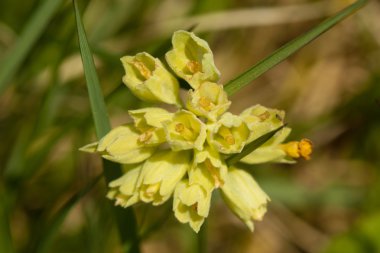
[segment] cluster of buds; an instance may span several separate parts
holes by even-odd
[[[252,106],[239,115],[235,115],[227,111],[231,103],[222,85],[218,83],[220,74],[214,63],[212,52],[207,42],[186,31],[176,31],[172,38],[173,49],[166,53],[166,60],[172,71],[179,77],[183,79],[192,87],[183,106],[179,96],[179,82],[164,66],[160,60],[146,53],[121,58],[126,73],[122,80],[133,94],[144,101],[164,103],[175,105],[176,111],[172,112],[158,107],[151,107],[128,111],[134,122],[120,126],[112,130],[101,140],[83,147],[83,151],[100,153],[103,158],[125,165],[125,174],[109,184],[108,198],[115,201],[116,205],[127,207],[139,202],[151,203],[159,206],[173,196],[173,213],[180,222],[189,224],[194,231],[198,232],[209,212],[213,190],[220,190],[227,206],[253,231],[253,220],[261,220],[266,211],[266,207],[269,199],[250,174],[236,166],[227,166],[226,159],[242,151],[246,145],[267,133],[283,125],[284,112],[259,105]],[[311,152],[311,142],[305,139],[298,142],[282,143],[291,131],[285,126],[263,145],[244,157],[240,162],[250,164],[270,162],[281,162],[290,163],[301,157],[308,159]]]

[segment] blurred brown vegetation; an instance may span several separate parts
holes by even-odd
[[[370,1],[367,6],[316,40],[233,96],[231,112],[237,113],[251,105],[258,104],[286,110],[288,124],[293,130],[291,139],[306,137],[314,142],[314,153],[311,161],[301,161],[295,165],[261,165],[248,168],[271,198],[268,213],[252,233],[230,213],[218,196],[214,196],[208,224],[208,252],[229,253],[235,252],[286,253],[316,252],[337,253],[380,252],[380,140],[380,1]],[[76,35],[74,13],[70,2],[64,1],[2,94],[0,101],[0,140],[1,202],[9,207],[10,225],[3,221],[0,225],[10,227],[14,248],[20,252],[118,252],[116,232],[105,195],[105,184],[100,183],[68,212],[62,225],[52,230],[46,229],[57,211],[70,198],[101,172],[101,163],[98,157],[80,153],[77,149],[95,139]],[[121,83],[122,69],[119,59],[123,55],[146,51],[162,57],[172,32],[196,25],[194,31],[209,42],[225,83],[290,40],[303,33],[352,1],[337,0],[325,1],[290,0],[230,0],[210,1],[173,0],[153,1],[94,0],[81,2],[86,29],[95,57],[102,86],[113,127],[128,121],[127,110],[143,105]],[[155,209],[145,206],[135,207],[142,230],[156,220],[162,220],[163,224],[147,234],[142,243],[142,252],[192,252],[195,234],[185,225],[178,224],[170,212],[171,207],[167,205]],[[19,3],[9,0],[2,0],[0,4],[0,60],[12,48],[30,18],[43,2],[35,0]],[[42,237],[47,244],[38,245]]]

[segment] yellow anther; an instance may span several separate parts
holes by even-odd
[[[212,109],[212,105],[213,105],[211,101],[207,98],[205,97],[201,97],[199,100],[199,105],[207,111],[210,111]]]
[[[261,121],[263,121],[267,120],[270,116],[270,115],[269,111],[265,111],[265,112],[257,116],[259,117]]]
[[[146,195],[150,197],[154,195],[159,189],[160,187],[160,183],[157,183],[150,185],[146,188],[145,193]]]
[[[229,129],[225,127],[221,127],[218,132],[220,136],[222,136],[225,141],[230,145],[234,145],[235,143],[235,139],[230,129]]]
[[[213,178],[215,183],[215,186],[218,187],[222,186],[224,184],[221,180],[218,175],[218,171],[217,170],[212,164],[209,159],[206,159],[204,163],[206,168],[209,172]]]
[[[138,69],[140,73],[145,79],[149,79],[151,76],[151,72],[143,63],[138,61],[134,61],[134,66]]]
[[[200,72],[201,68],[201,66],[199,62],[195,61],[190,61],[187,63],[187,67],[190,72],[194,74],[198,72]]]
[[[175,126],[175,131],[179,133],[182,133],[183,132],[185,128],[184,124],[180,123],[177,123]]]
[[[301,157],[307,160],[311,159],[310,158],[310,154],[312,153],[312,144],[310,140],[306,139],[302,139],[301,141],[294,141],[284,144],[281,145],[282,149],[291,157],[295,158],[299,158]]]
[[[300,154],[304,159],[309,160],[312,152],[312,142],[308,139],[302,139],[299,143],[299,150]]]
[[[190,141],[194,139],[194,135],[192,131],[185,126],[185,125],[181,123],[177,123],[175,126],[175,131],[179,133],[185,140]]]
[[[192,205],[191,208],[191,209],[197,213],[198,211],[198,203],[196,203]]]
[[[138,141],[142,142],[143,143],[144,143],[150,140],[152,136],[152,132],[148,130],[149,131],[147,131],[143,133],[138,137]]]

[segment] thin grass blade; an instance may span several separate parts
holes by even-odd
[[[100,85],[91,51],[88,42],[77,3],[77,1],[73,0],[74,9],[75,13],[81,54],[87,86],[89,93],[89,97],[93,116],[97,135],[99,139],[109,132],[110,128],[110,125],[103,96],[100,87]],[[134,214],[133,209],[129,208],[125,209],[118,207],[113,207],[113,211],[120,236],[123,249],[123,252],[131,252],[138,253],[139,251],[137,229],[137,223]],[[107,183],[116,178],[121,176],[121,169],[119,165],[105,160],[103,161],[104,167],[104,174]]]
[[[284,127],[286,126],[284,125],[276,129],[271,131],[264,135],[256,139],[244,147],[244,148],[241,152],[231,156],[226,160],[227,165],[230,166],[238,162],[243,158],[249,154],[253,152],[253,151],[261,146],[271,138],[279,131]]]
[[[45,0],[26,24],[25,27],[16,43],[13,47],[2,60],[0,63],[0,94],[5,90],[10,83],[12,78],[18,70],[24,60],[32,49],[36,42],[47,26],[49,22],[56,12],[60,5],[64,1],[60,0]]]
[[[12,243],[12,239],[10,231],[9,216],[9,207],[8,202],[9,202],[6,197],[5,193],[3,189],[0,189],[0,252],[5,252],[10,253],[14,252]]]
[[[264,59],[240,75],[234,79],[228,82],[225,86],[225,91],[230,95],[232,95],[244,87],[270,69],[275,66],[306,45],[315,39],[341,21],[362,7],[367,3],[367,0],[359,0],[354,3],[323,22],[309,31],[286,44]]]

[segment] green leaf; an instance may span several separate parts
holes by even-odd
[[[79,11],[77,5],[76,1],[74,0],[75,16],[76,18],[80,49],[81,55],[87,87],[89,93],[89,97],[93,116],[96,132],[98,139],[102,138],[102,137],[108,133],[111,129],[106,108],[99,81],[96,71],[95,65],[89,45],[87,39],[86,35]]]
[[[0,252],[5,252],[10,253],[14,252],[12,244],[12,240],[10,231],[9,216],[9,202],[5,192],[4,189],[0,189]]]
[[[49,22],[55,13],[62,2],[62,0],[45,0],[30,19],[27,22],[25,27],[17,41],[0,63],[0,94],[4,91],[9,84],[12,78],[18,70],[22,63],[34,46],[36,42],[40,36],[44,31]]]
[[[309,43],[341,21],[348,16],[362,7],[367,3],[367,0],[359,0],[354,3],[318,25],[304,34],[300,36],[289,42],[258,63],[234,79],[228,82],[225,86],[225,91],[229,94],[227,95],[232,95],[244,87],[270,69],[281,62],[300,49],[305,46]]]
[[[253,152],[253,151],[261,146],[271,138],[279,131],[284,127],[286,126],[284,125],[276,129],[269,132],[262,136],[261,136],[250,143],[244,147],[244,148],[241,152],[231,156],[227,159],[226,160],[227,166],[231,166],[236,163],[249,154]]]
[[[77,1],[73,0],[79,40],[79,43],[85,76],[88,90],[91,107],[95,125],[96,133],[99,140],[101,138],[108,133],[110,129],[110,125],[103,96],[100,87],[100,85],[91,51],[88,42],[78,7]],[[113,207],[114,212],[124,252],[139,252],[136,220],[132,208],[123,209],[119,207]],[[114,179],[121,176],[121,170],[120,165],[104,160],[103,159],[104,169],[104,173],[107,184]]]

